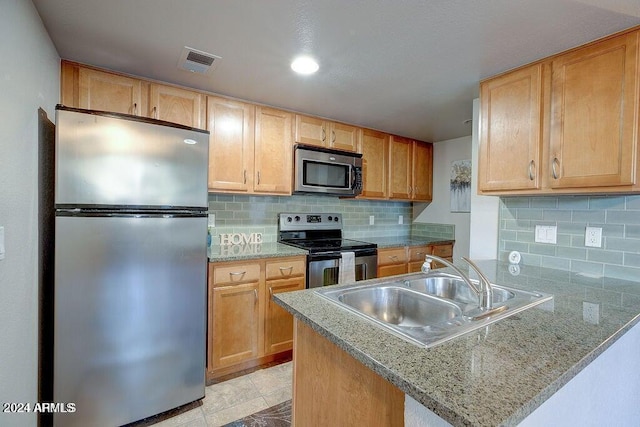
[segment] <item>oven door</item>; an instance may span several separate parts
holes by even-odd
[[[339,265],[341,258],[340,252],[335,254],[310,255],[308,259],[307,284],[307,288],[313,288],[338,284],[339,272]],[[377,270],[377,252],[375,249],[361,254],[356,253],[354,264],[356,281],[375,278]]]

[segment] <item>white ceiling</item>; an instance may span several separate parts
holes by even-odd
[[[640,0],[233,0],[33,0],[43,22],[62,58],[291,110],[303,112],[428,141],[439,141],[471,134],[470,125],[462,123],[471,117],[471,100],[478,96],[478,81],[503,71],[570,48],[640,23]],[[184,45],[220,56],[222,60],[211,76],[198,75],[176,68]],[[314,76],[297,76],[288,68],[292,58],[302,52],[318,58],[320,69]]]

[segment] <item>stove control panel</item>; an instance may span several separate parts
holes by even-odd
[[[342,230],[342,215],[338,213],[279,213],[279,229],[284,231],[299,230],[308,230],[337,229]]]

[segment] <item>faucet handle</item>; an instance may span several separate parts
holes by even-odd
[[[421,272],[424,273],[429,273],[432,268],[431,265],[432,260],[430,259],[429,258],[428,254],[425,258],[425,260],[421,268]]]

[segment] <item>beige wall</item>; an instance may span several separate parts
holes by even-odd
[[[451,213],[450,208],[450,189],[449,185],[451,162],[459,160],[470,160],[472,152],[471,136],[434,143],[433,190],[433,201],[429,204],[414,203],[413,222],[452,224],[455,226],[455,234],[454,259],[469,255],[469,233],[470,213]]]
[[[3,65],[0,76],[0,224],[5,230],[6,257],[0,261],[0,402],[35,402],[37,398],[38,274],[38,200],[37,196],[38,152],[38,108],[42,107],[53,122],[55,105],[59,98],[59,57],[31,1],[27,0],[3,0],[0,15],[0,55]],[[0,414],[0,426],[33,426],[36,421],[35,414]]]

